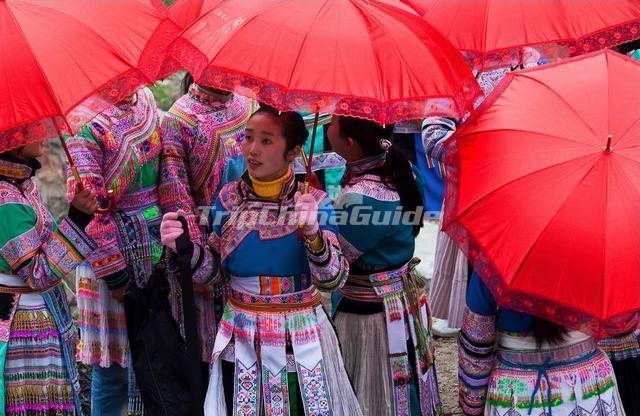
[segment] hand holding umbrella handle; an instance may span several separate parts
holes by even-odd
[[[105,207],[100,207],[96,209],[96,214],[104,214],[110,212],[114,205],[115,205],[114,200],[114,190],[110,188],[107,192],[108,200],[107,206]]]
[[[300,148],[301,157],[306,168],[306,175],[303,187],[303,195],[308,193],[309,189],[309,182],[310,178],[309,177],[311,170],[304,148]],[[304,237],[304,223],[299,223],[297,233],[298,240],[302,241]]]

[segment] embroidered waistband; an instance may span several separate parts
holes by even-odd
[[[126,212],[134,212],[143,210],[159,203],[159,197],[157,191],[157,187],[153,186],[135,191],[125,193],[118,197],[116,204],[117,208]]]
[[[524,365],[542,365],[546,363],[546,365],[558,364],[559,365],[577,360],[595,351],[597,347],[595,343],[591,338],[577,343],[566,346],[562,346],[554,349],[541,351],[537,350],[510,350],[498,349],[497,356],[500,361],[507,364]]]
[[[350,299],[367,302],[380,302],[383,297],[392,294],[401,292],[406,289],[403,284],[403,277],[413,273],[416,266],[421,261],[417,258],[414,258],[397,269],[365,275],[350,274],[344,287],[339,291],[342,295]]]
[[[260,295],[241,291],[230,286],[228,302],[234,308],[250,312],[283,313],[306,309],[312,309],[320,305],[321,301],[321,294],[314,286],[301,291],[288,294],[274,295]]]

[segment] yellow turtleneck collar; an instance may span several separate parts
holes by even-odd
[[[281,194],[284,186],[291,178],[293,173],[290,167],[285,174],[279,178],[272,181],[260,181],[249,174],[252,184],[253,190],[257,196],[261,198],[270,199],[277,199]]]

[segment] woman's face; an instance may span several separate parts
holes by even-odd
[[[34,158],[42,156],[44,153],[44,142],[40,142],[30,143],[12,151],[11,154],[15,157],[19,159],[24,161],[28,161]]]
[[[246,127],[244,140],[242,142],[242,152],[250,175],[256,179],[263,181],[271,181],[279,178],[287,172],[289,165],[294,159],[297,152],[297,148],[286,152],[286,140],[282,134],[282,130],[280,125],[276,118],[268,114],[258,113],[250,118]]]

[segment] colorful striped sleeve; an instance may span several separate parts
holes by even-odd
[[[97,138],[103,136],[108,138],[109,134],[100,124],[94,123],[96,125],[86,125],[76,136],[64,138],[70,153],[76,165],[84,187],[94,191],[101,206],[108,206],[109,200],[102,169],[103,157],[101,143]],[[98,249],[93,252],[87,260],[91,263],[95,276],[100,279],[115,276],[122,276],[127,267],[126,260],[118,244],[117,228],[111,212],[96,214],[91,222],[86,228],[89,234],[95,239]],[[68,181],[69,187],[68,198],[70,202],[73,197],[77,186],[74,176],[68,172]]]
[[[320,250],[314,250],[307,241],[307,255],[310,271],[315,283],[320,290],[331,291],[342,287],[346,281],[348,275],[349,265],[347,258],[342,253],[337,235],[339,230],[335,224],[335,213],[332,204],[328,198],[324,198],[319,204],[318,216],[319,216],[322,244]]]
[[[22,277],[28,285],[34,289],[43,290],[51,287],[83,261],[95,248],[93,241],[70,220],[65,219],[57,226],[54,222],[52,232],[43,237],[36,228],[36,214],[33,208],[26,204],[14,203],[0,205],[0,254],[2,258],[0,265],[8,272]]]

